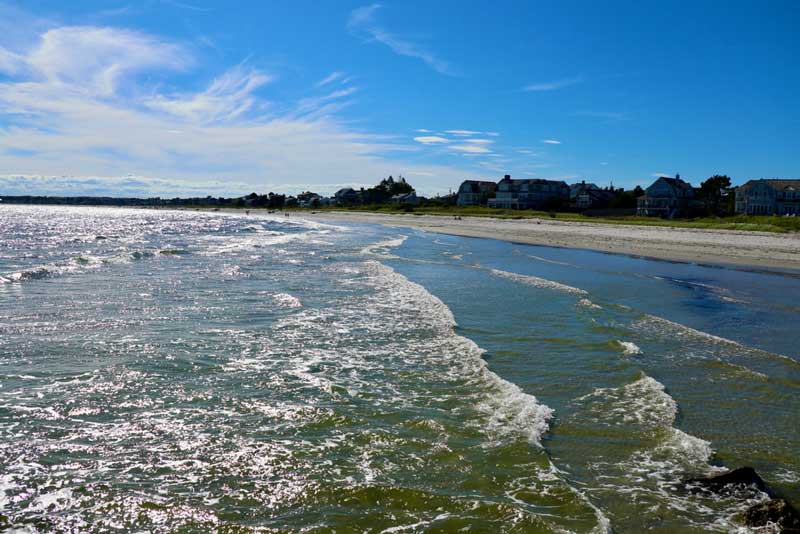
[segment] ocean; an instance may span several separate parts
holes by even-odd
[[[685,480],[753,465],[773,490],[797,504],[800,498],[800,278],[793,276],[425,233],[409,229],[305,219],[299,215],[29,206],[0,206],[0,528],[26,532],[664,532],[728,532],[742,530],[736,515],[768,496],[748,488],[716,494],[686,486]]]

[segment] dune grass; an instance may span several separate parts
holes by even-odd
[[[649,226],[722,230],[757,231],[780,233],[800,232],[800,217],[760,216],[739,215],[726,217],[707,217],[688,219],[676,219],[670,220],[652,217],[644,217],[631,215],[619,216],[591,217],[577,213],[501,209],[473,206],[403,206],[391,204],[348,207],[328,207],[319,209],[319,211],[345,211],[379,213],[449,216],[489,217],[503,219],[523,219],[536,218],[587,223]]]

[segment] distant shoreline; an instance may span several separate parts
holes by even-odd
[[[430,232],[467,237],[487,238],[533,245],[582,249],[671,261],[783,271],[792,274],[800,274],[800,234],[726,230],[718,230],[617,224],[613,225],[531,218],[515,220],[465,216],[459,219],[443,216],[320,211],[315,213],[297,213],[301,217],[322,220],[377,224],[418,229]]]
[[[270,210],[278,214],[289,213],[293,216],[317,220],[375,224],[418,229],[428,232],[467,237],[493,239],[524,244],[587,250],[667,261],[729,267],[746,270],[765,271],[800,276],[800,232],[785,233],[733,230],[611,224],[542,218],[507,219],[463,216],[459,219],[443,215],[399,214],[330,210],[278,210]],[[84,206],[103,208],[175,210],[230,213],[239,215],[268,213],[265,208],[162,207],[119,206]]]

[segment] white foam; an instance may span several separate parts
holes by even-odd
[[[624,386],[616,388],[599,388],[587,395],[581,397],[576,401],[590,401],[598,407],[592,411],[598,421],[603,421],[611,425],[626,424],[636,424],[645,428],[667,427],[672,425],[678,412],[677,402],[665,391],[664,385],[651,377],[644,375],[637,380]]]
[[[406,235],[400,235],[400,236],[382,241],[365,247],[361,250],[361,254],[370,255],[376,255],[374,254],[385,255],[375,251],[377,251],[395,248],[399,247],[407,240],[408,236]]]
[[[747,348],[735,341],[695,329],[679,323],[675,322],[656,316],[645,314],[647,320],[654,323],[672,327],[677,331],[677,336],[686,336],[686,335],[703,338],[706,340],[721,344],[726,344],[741,348]]]
[[[578,305],[588,308],[593,309],[599,309],[603,308],[601,306],[596,304],[590,300],[586,298],[583,298],[579,300]]]
[[[532,395],[525,393],[516,385],[500,377],[489,369],[482,356],[484,351],[472,341],[455,333],[456,322],[450,309],[440,300],[420,285],[412,282],[389,267],[377,262],[367,262],[371,269],[385,279],[385,283],[389,284],[411,296],[414,304],[425,310],[425,315],[440,332],[440,335],[446,336],[461,359],[462,365],[468,364],[467,370],[489,387],[490,394],[477,403],[476,408],[488,417],[486,428],[499,440],[509,436],[522,434],[533,444],[540,445],[541,438],[549,428],[549,420],[554,412],[551,408],[541,403]]]
[[[574,265],[566,262],[564,262],[553,260],[548,259],[534,255],[526,254],[527,257],[534,259],[541,262],[553,264],[563,266],[578,267]]]
[[[635,355],[641,353],[641,349],[635,343],[621,340],[617,340],[617,343],[622,347],[624,355]]]
[[[275,303],[282,307],[289,308],[298,308],[302,307],[302,304],[298,298],[290,294],[286,293],[277,293],[272,295],[272,298]]]
[[[550,280],[530,275],[524,275],[517,273],[510,272],[497,269],[488,269],[495,276],[506,278],[521,283],[540,288],[555,290],[568,293],[587,296],[588,292],[582,289],[571,286]]]

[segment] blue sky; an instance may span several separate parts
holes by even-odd
[[[800,36],[800,2],[783,2],[419,2],[216,2],[200,0],[0,2],[0,194],[229,195],[251,192],[315,190],[327,194],[342,186],[375,184],[382,176],[402,174],[424,194],[445,193],[466,178],[496,179],[503,174],[623,186],[646,185],[657,175],[678,173],[695,184],[715,173],[729,174],[737,184],[758,177],[800,177]]]

